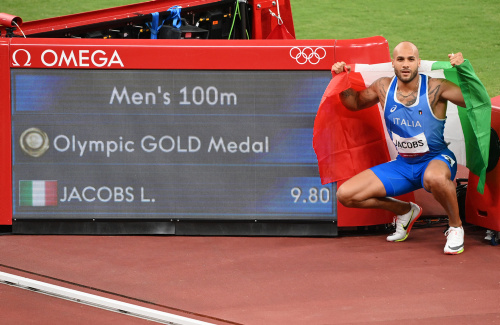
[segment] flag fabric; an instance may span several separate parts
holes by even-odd
[[[288,30],[284,24],[278,24],[270,33],[266,38],[267,39],[295,39],[295,38]]]
[[[57,206],[57,181],[41,180],[19,180],[19,206]]]
[[[384,126],[383,110],[380,104],[358,112],[351,112],[340,103],[339,95],[344,89],[352,88],[359,91],[367,87],[380,77],[394,77],[394,72],[391,62],[378,64],[351,64],[351,73],[334,74],[321,100],[315,121],[313,135],[313,144],[318,160],[319,171],[322,184],[347,179],[368,168],[395,159],[397,152]],[[445,140],[456,156],[458,163],[468,167],[472,172],[480,177],[478,191],[483,194],[489,147],[489,134],[491,127],[491,102],[484,87],[474,73],[468,60],[455,68],[448,62],[422,60],[419,72],[435,78],[446,78],[460,86],[466,102],[467,109],[459,108],[448,101],[447,116],[444,133]]]
[[[330,82],[322,98],[315,121],[313,133],[313,146],[317,156],[320,175],[322,184],[326,184],[349,178],[369,167],[388,161],[390,157],[384,133],[383,126],[377,106],[370,107],[360,112],[352,112],[343,106],[339,97],[339,93],[351,87],[358,91],[366,88],[365,82],[361,74],[353,72],[349,74],[344,73],[334,76]]]
[[[484,86],[476,75],[470,62],[466,58],[465,62],[453,68],[449,62],[433,62],[431,69],[436,70],[442,69],[447,80],[449,80],[460,86],[466,104],[466,108],[459,108],[458,111],[465,141],[466,161],[466,165],[472,173],[479,177],[477,189],[479,193],[483,194],[486,180],[486,173],[488,165],[491,130],[491,100]]]

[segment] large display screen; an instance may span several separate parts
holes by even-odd
[[[336,220],[335,191],[331,184],[322,186],[318,174],[317,161],[312,146],[313,121],[323,93],[331,77],[330,71],[228,71],[184,70],[89,70],[55,69],[11,69],[12,125],[13,217],[20,219],[54,218],[75,219],[89,218],[275,220]]]

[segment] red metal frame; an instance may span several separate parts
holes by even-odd
[[[278,24],[278,19],[273,16],[270,12],[271,11],[276,15],[278,15],[276,4],[278,2],[274,0],[267,0],[265,1],[249,1],[249,3],[252,7],[253,16],[252,29],[252,34],[254,39],[265,39]],[[280,12],[279,13],[283,23],[291,35],[295,37],[295,33],[290,2],[290,0],[281,1],[279,5]]]
[[[181,5],[186,11],[191,7],[217,2],[213,0],[184,0],[180,2],[172,0],[154,0],[152,1],[144,2],[94,11],[87,12],[26,22],[21,27],[26,35],[35,34],[57,30],[62,30],[82,26],[106,22],[111,22],[115,20],[123,19],[145,15],[155,12],[165,11],[175,5]],[[15,34],[21,36],[22,34],[17,30]]]
[[[130,18],[134,18],[141,15],[146,15],[155,12],[163,12],[175,5],[180,5],[186,11],[193,7],[210,4],[215,4],[219,1],[211,0],[184,0],[180,1],[168,0],[157,0],[111,8],[69,15],[33,21],[24,23],[21,27],[25,35],[29,35],[90,25]],[[248,5],[253,9],[252,32],[252,39],[265,39],[278,23],[277,18],[273,17],[269,11],[270,10],[277,15],[278,11],[276,6],[277,1],[273,0],[259,1],[249,0]],[[291,35],[295,37],[295,33],[291,8],[290,0],[282,0],[279,4],[279,12],[284,24]],[[5,27],[0,25],[1,36],[5,36]],[[13,33],[18,36],[22,36],[22,33],[18,29]]]
[[[0,165],[0,225],[12,225],[12,181],[11,146],[11,117],[10,102],[11,94],[10,90],[9,45],[8,40],[0,39],[0,134],[0,148],[1,152]]]

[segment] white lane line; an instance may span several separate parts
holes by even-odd
[[[99,308],[108,310],[161,323],[175,325],[214,325],[214,324],[201,321],[164,312],[123,302],[91,294],[54,285],[10,274],[4,272],[0,272],[0,283],[2,283],[57,297]]]

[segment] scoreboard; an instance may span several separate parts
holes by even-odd
[[[149,70],[72,70],[18,69],[12,71],[12,113],[14,196],[14,218],[45,218],[53,216],[105,218],[158,218],[285,219],[306,218],[333,219],[335,215],[333,185],[321,186],[311,142],[315,113],[330,77],[329,71],[249,71]],[[55,186],[48,195],[56,195],[57,199],[48,204],[36,201],[37,196],[44,194],[45,189],[33,189],[32,193],[19,191],[19,183],[26,181],[52,181]],[[20,204],[27,195],[34,195],[33,204]]]
[[[127,40],[93,40],[9,39],[8,80],[9,102],[10,162],[11,178],[10,189],[13,226],[18,222],[55,220],[68,222],[80,220],[105,221],[161,221],[282,222],[295,221],[337,223],[336,184],[321,185],[312,140],[314,120],[323,93],[331,78],[330,68],[336,57],[350,49],[333,40],[232,41],[229,48],[227,41]],[[360,41],[369,52],[388,49],[384,38],[376,37]]]

